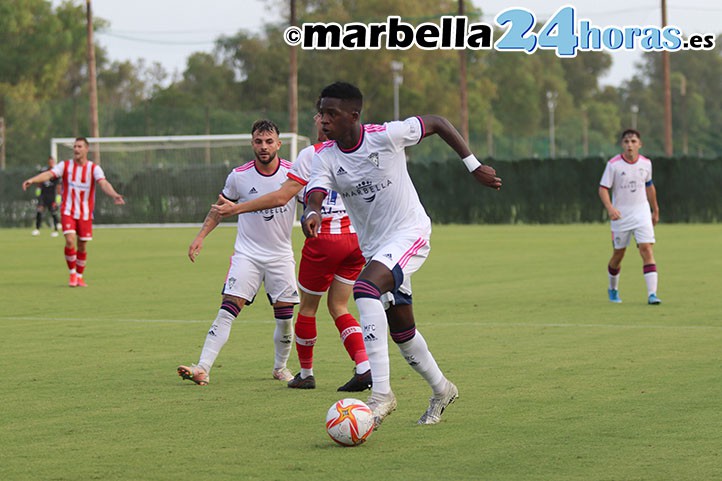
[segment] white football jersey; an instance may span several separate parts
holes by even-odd
[[[318,233],[326,234],[341,234],[356,233],[352,225],[343,202],[337,192],[332,191],[325,197],[321,209],[322,223]],[[323,143],[320,143],[304,148],[298,155],[287,177],[307,187],[311,175],[313,154],[322,147]],[[301,202],[305,197],[306,188],[299,193]]]
[[[611,231],[624,231],[631,230],[644,225],[651,224],[651,208],[647,198],[646,187],[652,183],[652,165],[650,159],[639,154],[637,161],[633,163],[628,162],[619,154],[608,161],[600,182],[601,186],[610,190],[614,207],[620,212],[621,216],[620,220],[611,220]]]
[[[105,174],[100,166],[90,161],[82,164],[70,159],[58,163],[51,169],[54,175],[62,180],[62,191],[61,214],[75,219],[88,220],[93,218],[95,199],[95,183],[105,178]]]
[[[344,203],[353,224],[357,231],[362,252],[368,260],[376,253],[379,248],[400,235],[424,237],[430,232],[431,222],[422,205],[407,170],[405,147],[417,144],[424,137],[424,124],[418,116],[401,121],[393,121],[380,125],[366,124],[361,126],[361,134],[357,145],[347,150],[342,149],[333,141],[325,142],[314,156],[311,180],[307,188],[308,192],[315,190],[336,191]]]
[[[296,197],[283,206],[240,214],[238,218],[238,231],[235,244],[236,253],[259,260],[273,260],[283,257],[293,256],[291,237],[293,224],[295,217]],[[291,163],[280,158],[278,169],[271,175],[263,175],[256,169],[255,161],[251,161],[234,169],[228,176],[222,194],[227,199],[236,202],[244,202],[249,201],[271,192],[278,190],[291,167]]]

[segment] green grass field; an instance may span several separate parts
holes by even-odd
[[[61,238],[31,237],[29,230],[0,229],[3,257],[0,281],[0,350],[4,364],[0,397],[0,480],[361,480],[709,480],[722,478],[722,290],[721,225],[659,225],[656,232],[662,306],[647,306],[640,256],[631,249],[623,265],[620,293],[625,303],[615,306],[606,300],[606,265],[611,249],[607,225],[566,226],[435,226],[430,259],[414,279],[416,320],[443,370],[459,387],[460,397],[437,426],[414,425],[426,407],[429,390],[391,345],[392,384],[400,406],[363,447],[339,448],[326,435],[323,423],[327,408],[342,396],[334,390],[350,377],[352,367],[326,312],[321,311],[315,357],[316,390],[299,392],[271,379],[273,317],[264,295],[242,313],[213,371],[209,387],[201,388],[176,377],[177,364],[195,362],[216,309],[236,229],[220,228],[209,237],[196,265],[187,261],[186,250],[197,229],[97,229],[89,250],[86,289],[68,289]],[[289,367],[298,370],[295,350]]]

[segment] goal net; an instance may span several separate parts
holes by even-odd
[[[219,194],[230,171],[237,166],[254,159],[250,134],[220,135],[88,138],[90,145],[89,158],[93,160],[98,158],[107,178],[126,201],[126,206],[115,206],[111,200],[100,191],[96,196],[95,223],[102,224],[168,223],[200,223]],[[280,138],[282,145],[279,156],[294,162],[298,152],[310,143],[308,138],[292,133],[281,133]],[[74,138],[53,138],[51,142],[51,155],[59,161],[72,158]]]

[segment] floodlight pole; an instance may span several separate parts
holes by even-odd
[[[289,77],[288,81],[289,93],[289,132],[298,133],[298,91],[297,84],[298,80],[297,63],[297,51],[295,46],[290,46],[289,57]],[[296,11],[296,0],[290,0],[290,26],[294,26],[297,24]]]
[[[672,121],[672,107],[671,90],[670,67],[670,59],[668,50],[662,50],[662,57],[663,80],[664,100],[664,137],[665,155],[669,157],[673,156]],[[667,27],[666,0],[661,0],[662,18],[662,28]]]
[[[0,170],[5,170],[6,166],[6,159],[5,138],[5,122],[4,117],[0,117]]]
[[[90,129],[91,137],[99,138],[98,111],[97,86],[96,71],[96,64],[94,43],[93,36],[93,22],[91,0],[86,0],[87,36],[87,51],[88,71],[89,89],[90,111]],[[93,146],[94,154],[93,159],[95,163],[100,164],[100,148],[97,144]]]
[[[403,68],[403,63],[399,61],[391,61],[391,67],[393,74],[393,83],[394,105],[394,120],[399,120],[400,113],[399,110],[399,87],[403,82],[403,78],[402,74]]]
[[[549,112],[549,150],[550,158],[554,159],[556,154],[555,143],[555,126],[554,115],[555,109],[557,104],[558,92],[554,91],[547,91],[546,93],[548,110]]]
[[[459,49],[459,73],[460,105],[460,110],[461,132],[462,136],[467,143],[469,142],[469,122],[467,86],[467,74],[466,49]],[[464,17],[464,0],[458,0],[458,17]]]

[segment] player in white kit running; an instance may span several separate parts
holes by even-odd
[[[177,370],[179,375],[200,385],[208,385],[210,371],[219,353],[229,337],[232,324],[244,306],[252,303],[262,283],[273,307],[276,326],[274,333],[274,359],[273,378],[288,382],[294,377],[286,365],[292,346],[292,329],[293,307],[299,300],[295,278],[295,262],[292,249],[291,236],[295,215],[296,199],[292,198],[283,206],[246,213],[238,216],[238,230],[229,269],[225,280],[222,303],[215,320],[208,331],[198,364],[189,366],[181,365]],[[256,159],[234,169],[228,176],[221,195],[230,201],[247,201],[278,189],[291,167],[291,163],[278,157],[277,153],[281,145],[278,126],[268,120],[258,120],[252,127],[252,145]],[[210,210],[201,229],[189,248],[188,256],[193,263],[202,248],[204,238],[219,224],[221,216]]]
[[[608,297],[611,302],[622,303],[618,290],[621,264],[633,234],[643,261],[643,272],[647,290],[647,303],[656,306],[662,302],[657,296],[658,275],[653,250],[655,240],[654,227],[659,220],[659,208],[656,195],[656,189],[652,180],[652,164],[650,160],[639,153],[642,143],[640,133],[632,128],[623,132],[621,136],[622,153],[610,159],[607,163],[598,190],[600,198],[610,217],[613,247],[613,253],[608,265]]]
[[[409,365],[427,381],[433,392],[427,411],[419,419],[418,424],[438,424],[445,408],[457,398],[458,390],[442,373],[415,324],[412,306],[411,275],[419,269],[428,255],[431,223],[420,201],[407,171],[405,147],[416,144],[426,135],[437,134],[462,158],[468,169],[480,183],[495,189],[501,188],[501,180],[490,166],[481,165],[456,129],[443,117],[428,115],[377,125],[359,123],[363,100],[360,89],[348,83],[336,82],[323,89],[319,107],[323,132],[330,139],[316,153],[306,196],[307,206],[302,224],[307,237],[315,237],[321,224],[321,204],[328,192],[335,191],[341,196],[358,234],[360,246],[367,262],[353,289],[371,367],[373,389],[367,403],[373,412],[376,427],[396,408],[396,399],[391,389],[387,338],[389,333]]]

